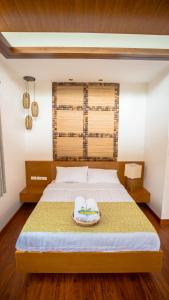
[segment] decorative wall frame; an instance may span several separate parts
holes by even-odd
[[[73,82],[69,83],[59,83],[53,82],[52,87],[52,91],[53,133],[53,160],[87,160],[96,161],[100,160],[111,161],[117,161],[118,151],[118,133],[119,111],[119,84],[115,83],[77,83]]]

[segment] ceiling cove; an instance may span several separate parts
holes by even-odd
[[[108,48],[100,47],[12,47],[2,34],[0,32],[0,51],[5,57],[9,59],[20,58],[25,58],[29,59],[34,58],[64,58],[71,59],[69,58],[77,59],[81,58],[88,59],[116,59],[153,60],[169,60],[169,49],[157,49],[151,48],[153,49],[145,48],[116,48],[106,47]]]

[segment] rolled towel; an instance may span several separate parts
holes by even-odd
[[[75,198],[75,203],[74,212],[74,216],[77,220],[84,221],[86,220],[86,216],[85,215],[81,215],[79,212],[80,210],[85,209],[86,209],[86,202],[85,198],[81,197],[83,196],[79,196]]]
[[[85,211],[84,212],[84,213],[87,218],[87,222],[91,222],[98,221],[100,218],[99,210],[97,204],[96,200],[94,199],[87,199],[86,201],[87,205],[85,206],[87,206],[87,210]]]
[[[90,199],[90,198],[86,200],[87,204],[87,209],[91,209],[89,210],[94,211],[97,213],[99,212],[96,200],[94,199]]]
[[[75,210],[78,211],[83,207],[86,208],[87,203],[84,197],[80,196],[79,196],[75,198]]]
[[[86,199],[86,201],[83,197],[79,196],[80,197],[76,197],[75,200],[74,216],[77,220],[85,222],[91,222],[99,220],[100,218],[98,207],[95,199]]]

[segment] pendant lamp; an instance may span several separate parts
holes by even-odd
[[[23,78],[25,81],[25,86],[26,90],[23,94],[23,99],[22,101],[24,109],[27,109],[27,114],[25,118],[25,126],[28,130],[32,129],[33,119],[34,118],[38,117],[39,111],[38,103],[35,100],[35,78],[31,76],[24,76]],[[33,84],[33,101],[31,104],[31,99],[30,92],[31,84]],[[31,115],[30,112],[30,106],[31,108]]]

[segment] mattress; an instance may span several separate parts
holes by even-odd
[[[47,230],[31,232],[22,230],[16,244],[16,249],[24,251],[34,251],[45,252],[49,251],[80,252],[111,252],[134,251],[158,251],[160,247],[160,241],[156,232],[151,230],[149,231],[144,231],[126,232],[124,229],[123,232],[93,232],[90,229],[86,232],[80,231],[80,232],[71,230],[69,231],[47,231]],[[103,203],[106,202],[127,203],[132,203],[133,201],[127,192],[121,184],[85,184],[51,183],[45,190],[39,204],[42,203],[61,202],[72,202],[76,196],[80,196],[94,198],[99,202]],[[44,220],[46,215],[45,213]],[[50,218],[49,214],[48,218]]]

